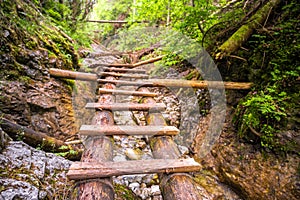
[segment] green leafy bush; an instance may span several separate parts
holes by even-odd
[[[300,63],[299,59],[300,45],[300,24],[298,23],[300,19],[299,8],[300,10],[300,3],[294,0],[285,5],[279,13],[283,13],[275,18],[276,22],[269,30],[266,28],[262,31],[256,32],[250,39],[247,44],[249,49],[253,49],[252,54],[249,59],[249,68],[257,71],[253,79],[256,84],[255,88],[240,102],[236,111],[235,122],[238,129],[239,136],[249,140],[253,134],[258,137],[261,145],[263,147],[277,151],[289,151],[288,144],[282,140],[282,135],[287,126],[290,118],[297,117],[297,113],[300,109],[299,104],[300,97],[299,86],[296,79],[300,76]]]

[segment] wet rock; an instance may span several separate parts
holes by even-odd
[[[132,188],[130,189],[135,188],[139,188],[140,186],[140,184],[136,182],[131,183],[129,184],[129,188]]]
[[[137,149],[133,149],[127,148],[129,149],[126,149],[125,153],[127,157],[131,160],[139,160],[142,156],[143,153],[141,153],[143,152]]]
[[[126,156],[121,154],[116,154],[118,155],[114,156],[113,160],[114,162],[118,162],[127,161]]]
[[[183,155],[187,155],[189,153],[189,149],[186,147],[181,145],[177,145],[178,148],[182,156]]]

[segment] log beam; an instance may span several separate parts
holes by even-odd
[[[111,141],[111,137],[105,136],[90,136],[83,142],[86,148],[82,156],[81,161],[84,162],[107,162],[113,160],[113,145]],[[113,187],[111,178],[101,178],[90,181],[81,183],[78,188],[79,192],[78,195],[78,199],[83,200],[95,199],[112,200],[115,198],[114,188]],[[92,120],[91,124],[96,125],[107,126],[114,125],[113,113],[109,111],[97,111]],[[100,96],[99,100],[98,98],[98,103],[102,103],[106,104],[113,103],[114,98],[110,95]],[[103,86],[103,88],[115,88],[115,86],[109,83],[108,83]],[[112,78],[111,76],[106,78]]]
[[[157,135],[176,135],[180,132],[179,131],[176,127],[170,126],[126,126],[122,125],[110,126],[90,125],[82,125],[79,132],[82,135],[134,135],[146,135],[150,136]]]
[[[156,97],[157,95],[156,93],[148,92],[131,91],[127,90],[121,90],[107,89],[99,88],[99,92],[100,94],[104,94],[121,95],[126,95],[139,96]]]
[[[203,89],[207,88],[214,89],[223,88],[228,89],[247,90],[251,88],[253,84],[254,83],[248,82],[233,82],[211,81],[193,81],[187,80],[165,79],[149,79],[142,82],[140,81],[134,81],[112,80],[104,80],[98,79],[97,81],[100,83],[104,83],[106,82],[115,84],[118,86],[133,86],[154,87],[160,87],[181,88],[192,88]]]
[[[250,90],[254,83],[248,82],[243,82],[209,81],[193,81],[187,80],[165,79],[150,79],[143,81],[128,81],[118,80],[98,79],[98,75],[89,73],[74,72],[66,70],[55,69],[51,68],[49,72],[52,76],[62,78],[76,79],[80,80],[91,81],[97,81],[104,84],[107,83],[115,84],[118,86],[133,86],[156,87],[170,87],[193,88],[202,89],[207,88],[214,89],[223,88],[227,89],[246,90]]]
[[[201,194],[200,194],[198,189],[195,187],[195,183],[191,177],[187,174],[175,173],[171,175],[164,174],[160,174],[161,183],[160,186],[164,199],[168,199],[185,200],[187,199],[192,200],[196,200],[203,199]],[[179,150],[176,144],[173,139],[169,136],[158,136],[150,138],[150,146],[152,150],[154,158],[159,159],[175,159],[179,158],[180,154]],[[166,125],[166,122],[164,118],[161,113],[153,113],[149,112],[146,116],[146,121],[148,125]],[[143,98],[143,103],[154,103],[155,99],[148,97]],[[146,92],[149,90],[145,88],[140,88],[141,91]]]
[[[196,171],[200,170],[200,163],[195,162],[193,158],[189,158],[187,159],[172,159],[164,160],[166,159],[143,160],[135,160],[119,162],[77,162],[73,163],[67,175],[69,179],[76,180],[88,179],[93,178],[99,178],[124,175],[137,174],[163,173],[168,173],[180,172],[178,173]]]
[[[88,103],[85,107],[85,108],[90,109],[110,110],[113,111],[149,111],[147,110],[156,111],[161,111],[165,110],[166,106],[164,103],[149,104],[131,103],[120,103],[108,104],[92,103]]]
[[[100,76],[105,76],[103,77],[110,76],[118,77],[127,78],[142,79],[146,79],[150,76],[146,74],[136,74],[124,73],[108,72],[101,72],[97,74]]]

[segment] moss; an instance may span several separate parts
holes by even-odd
[[[118,197],[117,199],[122,200],[120,199],[125,200],[137,200],[141,199],[137,197],[128,187],[118,184],[114,184],[114,186],[115,192]]]
[[[26,48],[31,49],[32,49],[32,50],[37,48],[38,46],[38,42],[34,40],[31,40],[29,41],[25,44]]]

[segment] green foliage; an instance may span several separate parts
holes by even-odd
[[[161,0],[161,1],[138,0],[134,1],[130,0],[110,1],[100,0],[96,6],[91,16],[91,19],[117,20],[118,19],[125,16],[131,27],[156,26],[168,26],[183,33],[188,36],[199,41],[201,40],[202,36],[199,26],[204,30],[202,31],[208,30],[210,26],[216,22],[216,16],[212,14],[217,8],[211,1],[204,0],[194,1],[194,5],[191,5],[190,1]],[[110,24],[102,24],[97,27],[102,30],[102,34],[106,37],[116,32],[114,25]],[[221,7],[225,1],[220,1],[219,6]],[[141,22],[148,22],[146,23],[139,23]]]
[[[266,147],[270,149],[278,148],[278,142],[274,137],[284,123],[286,119],[287,115],[285,111],[285,103],[287,96],[286,92],[282,92],[278,94],[276,88],[272,87],[268,87],[266,91],[253,92],[249,94],[245,99],[239,106],[237,112],[236,121],[238,121],[239,129],[239,133],[240,137],[245,137],[248,133],[249,129],[260,137],[261,141],[261,146]]]
[[[249,93],[238,106],[237,113],[235,118],[240,136],[245,138],[249,138],[251,132],[257,135],[260,139],[260,146],[277,151],[290,151],[289,145],[280,139],[283,131],[286,127],[290,117],[300,111],[299,104],[300,97],[299,88],[299,84],[296,83],[296,79],[300,76],[300,63],[299,59],[300,45],[300,23],[299,25],[300,16],[299,12],[300,8],[300,3],[296,1],[292,1],[281,9],[282,14],[277,23],[273,26],[271,31],[267,30],[255,33],[250,39],[247,44],[249,49],[254,49],[249,60],[250,68],[255,71],[254,78],[256,85],[253,92]]]

